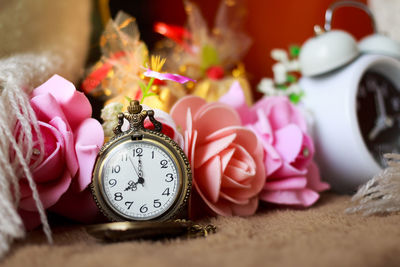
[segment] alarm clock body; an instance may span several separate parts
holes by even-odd
[[[320,167],[323,178],[329,182],[334,190],[343,193],[350,193],[355,191],[359,185],[363,184],[380,171],[383,165],[382,158],[383,153],[399,152],[400,148],[400,91],[400,62],[390,57],[374,55],[362,55],[345,67],[338,70],[314,77],[302,77],[299,83],[305,93],[303,103],[305,107],[312,115],[313,125],[312,134],[314,138],[316,150],[316,159]]]

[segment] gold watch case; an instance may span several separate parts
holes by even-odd
[[[128,112],[118,114],[118,124],[114,130],[115,135],[110,141],[103,145],[97,157],[92,179],[91,188],[92,194],[97,205],[104,215],[112,221],[121,221],[134,220],[128,216],[126,216],[112,206],[104,191],[103,178],[104,165],[107,158],[113,151],[128,142],[135,142],[137,141],[150,143],[163,149],[172,159],[176,165],[180,178],[176,197],[172,205],[165,212],[158,216],[149,220],[154,221],[164,221],[176,219],[186,219],[189,199],[192,181],[192,175],[189,162],[185,154],[176,142],[167,136],[161,133],[162,124],[154,119],[154,110],[146,110],[142,111],[142,107],[137,100],[132,100],[128,108]],[[144,120],[148,117],[154,126],[154,130],[149,130],[144,127]],[[128,119],[130,127],[126,132],[121,130],[124,119]]]

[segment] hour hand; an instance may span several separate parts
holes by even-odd
[[[137,189],[136,183],[134,181],[130,180],[128,183],[128,187],[123,191],[130,191],[128,190],[134,191],[138,190]]]
[[[394,122],[392,118],[390,117],[384,116],[386,117],[378,117],[376,121],[375,126],[370,132],[368,136],[369,140],[374,140],[379,134],[379,133],[388,128],[392,127]]]

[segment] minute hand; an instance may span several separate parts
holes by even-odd
[[[134,164],[130,156],[129,159],[133,167],[136,174],[137,174],[138,178],[140,178],[140,177],[137,170],[135,165]]]
[[[381,117],[386,118],[387,117],[385,103],[384,104],[384,99],[382,93],[379,89],[376,89],[376,93],[375,96],[377,101],[376,102],[377,107],[378,117]]]

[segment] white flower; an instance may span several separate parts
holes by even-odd
[[[300,67],[299,60],[295,59],[292,60],[285,63],[285,66],[288,72],[294,72],[292,71],[298,72],[300,71]]]
[[[279,63],[275,63],[272,68],[274,75],[274,79],[276,84],[284,84],[287,80],[287,71],[284,65],[285,64]]]
[[[273,59],[279,62],[287,62],[288,60],[288,55],[286,51],[282,49],[272,49],[270,54]]]
[[[274,93],[275,89],[273,80],[269,78],[263,78],[257,86],[259,92],[260,92],[266,95],[270,95]]]
[[[122,113],[123,104],[114,102],[105,106],[101,111],[101,117],[104,121],[102,125],[104,132],[104,133],[106,137],[110,137],[114,135],[113,129],[117,126],[118,120],[118,115],[121,111]]]
[[[289,95],[293,93],[295,94],[299,94],[302,91],[298,83],[293,83],[284,91],[287,91],[287,95]]]

